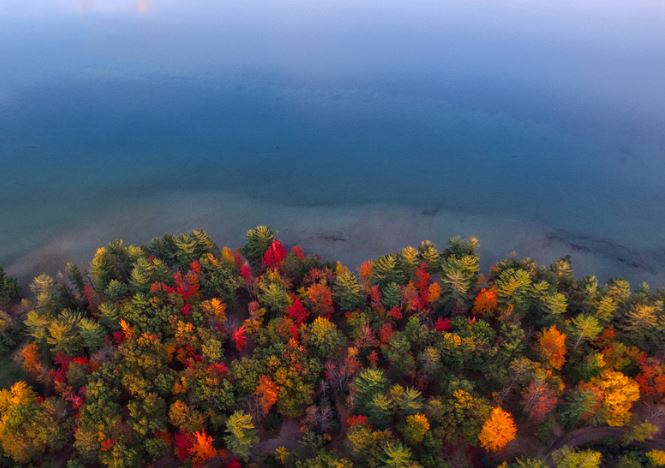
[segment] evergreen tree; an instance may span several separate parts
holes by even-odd
[[[381,288],[382,301],[385,306],[389,309],[400,305],[402,300],[402,292],[400,286],[394,282],[390,282]]]
[[[4,271],[0,265],[0,307],[7,306],[15,302],[19,299],[20,293],[20,288],[16,279],[7,276]]]
[[[260,266],[264,254],[267,248],[272,244],[276,237],[276,233],[268,227],[263,225],[260,225],[247,231],[246,236],[246,243],[242,250],[243,255],[249,260],[252,265],[256,267]]]
[[[99,291],[104,291],[110,280],[115,279],[121,282],[126,283],[131,272],[132,266],[132,255],[137,253],[135,248],[127,248],[122,240],[117,240],[110,243],[105,247],[98,248],[95,255],[90,264],[90,272],[94,286]]]
[[[383,466],[387,468],[406,468],[419,466],[413,462],[412,453],[410,449],[399,442],[389,442],[384,449]]]
[[[224,438],[228,448],[235,454],[239,456],[246,461],[250,459],[250,451],[257,440],[255,427],[250,416],[242,411],[237,411],[229,416],[226,425],[226,435]]]
[[[586,341],[590,341],[596,338],[602,330],[602,327],[596,317],[591,315],[581,314],[572,319],[571,328],[571,337],[573,341],[571,352],[575,352],[579,346],[581,344]]]
[[[391,399],[382,393],[375,393],[367,406],[367,415],[369,418],[369,422],[376,427],[384,429],[389,427],[392,419],[392,403]]]
[[[342,311],[351,311],[362,306],[365,301],[360,284],[355,276],[348,268],[342,267],[340,263],[333,288],[334,298]]]
[[[589,450],[575,450],[565,447],[552,453],[552,458],[556,468],[597,468],[601,466],[602,456],[600,452]]]
[[[426,240],[422,241],[418,249],[418,258],[420,262],[424,262],[430,272],[437,272],[440,267],[440,263],[441,259],[438,251],[430,241]]]
[[[441,275],[442,295],[445,304],[454,307],[466,306],[470,302],[471,296],[472,288],[476,282],[479,271],[479,258],[472,255],[468,255],[461,257],[452,255],[445,259],[442,265]]]
[[[372,279],[373,283],[381,285],[386,285],[390,283],[400,283],[404,281],[404,276],[398,265],[397,259],[395,255],[386,255],[381,257],[380,257],[374,261],[372,269]]]
[[[354,399],[354,407],[361,413],[366,413],[370,402],[375,395],[385,392],[388,382],[382,370],[367,368],[361,371],[352,384]]]

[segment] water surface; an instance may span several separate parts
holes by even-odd
[[[220,241],[240,242],[244,229],[258,222],[270,222],[290,240],[355,263],[367,256],[427,237],[440,243],[454,233],[480,236],[486,264],[508,254],[529,255],[543,262],[569,253],[580,272],[665,283],[665,29],[665,6],[662,2],[505,0],[399,2],[392,0],[279,1],[133,0],[3,0],[0,4],[0,171],[0,263],[25,276],[40,268],[55,269],[69,256],[81,261],[92,254],[94,246],[116,236],[143,243],[157,233],[205,227]]]

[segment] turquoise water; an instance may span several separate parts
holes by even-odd
[[[91,255],[93,246],[117,235],[139,243],[164,230],[177,232],[203,226],[223,241],[239,242],[246,227],[267,219],[291,240],[354,261],[426,236],[441,242],[454,233],[480,236],[487,263],[507,254],[530,255],[543,262],[570,253],[581,272],[665,283],[665,215],[665,3],[649,1],[490,1],[458,2],[338,1],[4,0],[0,2],[0,175],[0,262],[19,274],[28,274],[27,267],[56,269],[67,256],[81,260]]]

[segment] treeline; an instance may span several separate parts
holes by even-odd
[[[620,278],[601,285],[595,277],[575,278],[569,259],[561,259],[546,267],[527,259],[506,259],[494,265],[485,277],[480,271],[476,239],[453,238],[442,251],[427,241],[363,263],[356,271],[306,253],[300,246],[285,247],[269,227],[259,226],[249,231],[242,249],[220,248],[203,232],[157,238],[142,248],[116,241],[98,249],[86,272],[69,263],[59,277],[37,276],[32,283],[30,298],[20,298],[19,285],[0,270],[0,345],[6,366],[19,364],[23,376],[0,389],[0,454],[4,465],[39,464],[46,466],[171,466],[420,467],[473,466],[534,467],[664,466],[665,452],[652,447],[660,436],[665,385],[665,291],[652,292],[645,283],[634,290]],[[602,446],[548,450],[554,441],[573,430],[593,426],[623,427],[621,438]]]

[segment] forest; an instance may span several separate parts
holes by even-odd
[[[594,276],[576,277],[568,257],[544,267],[527,258],[507,258],[481,272],[477,239],[452,238],[442,251],[428,241],[350,267],[281,242],[268,226],[248,230],[244,247],[219,247],[204,231],[158,237],[144,247],[114,241],[98,249],[85,269],[70,263],[55,277],[41,274],[23,289],[0,268],[0,462],[2,466],[97,467],[173,466],[362,467],[545,467],[570,468],[665,466],[665,307],[665,290],[651,290],[646,283],[634,287],[621,278],[602,283]]]

